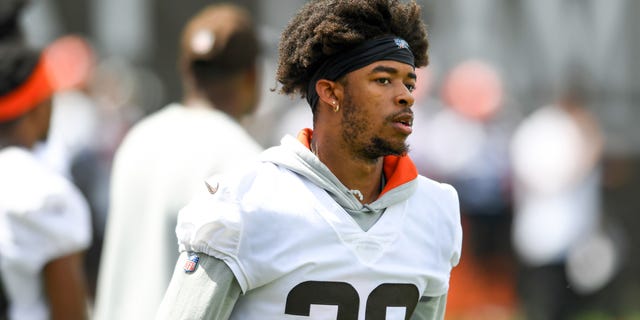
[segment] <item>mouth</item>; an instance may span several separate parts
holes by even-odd
[[[407,126],[411,127],[413,122],[413,119],[401,119],[396,122],[398,122],[406,126]]]
[[[414,118],[412,113],[408,113],[406,112],[401,114],[394,117],[392,121],[397,129],[401,131],[402,133],[406,134],[410,134],[412,131],[413,122]]]

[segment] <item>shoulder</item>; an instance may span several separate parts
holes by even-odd
[[[51,258],[82,250],[90,245],[91,237],[91,229],[89,209],[85,199],[74,185],[63,177],[42,165],[27,150],[11,150],[10,153],[0,152],[0,174],[3,178],[0,182],[0,211],[3,215],[0,222],[1,227],[10,231],[9,242],[1,244],[7,249],[4,253],[8,259],[18,263],[28,263],[27,268],[38,268]],[[33,258],[28,262],[19,255],[23,252],[31,252]]]
[[[205,175],[226,170],[234,163],[256,156],[262,151],[262,147],[246,132],[243,127],[221,111],[204,107],[187,107],[175,103],[167,106],[146,117],[133,126],[126,135],[116,152],[115,161],[116,168],[129,166],[138,167],[130,163],[138,158],[148,159],[153,156],[162,156],[166,163],[174,162],[183,163],[197,162],[199,167],[205,170]]]
[[[457,207],[459,201],[457,192],[454,187],[449,184],[438,182],[429,178],[419,175],[417,179],[418,185],[416,192],[422,197],[425,197],[442,206],[459,211]]]
[[[415,196],[413,197],[414,201],[418,201],[421,206],[435,208],[437,213],[437,218],[448,225],[452,229],[458,229],[460,225],[460,211],[458,194],[454,187],[448,184],[435,181],[420,175],[418,178],[418,185]]]
[[[290,176],[291,172],[272,163],[260,161],[257,159],[236,168],[223,173],[214,175],[205,180],[205,187],[210,199],[219,201],[248,202],[255,204],[262,203],[271,197],[268,195],[274,193],[280,183],[286,176]],[[212,190],[210,187],[218,186]]]
[[[129,144],[135,144],[140,139],[144,139],[145,136],[153,135],[160,131],[165,131],[169,129],[168,126],[171,125],[172,119],[176,117],[182,107],[178,104],[170,104],[144,117],[134,124],[127,132],[120,146],[125,146]]]
[[[271,163],[255,162],[253,166],[227,172],[223,174],[215,175],[204,181],[200,190],[194,197],[179,213],[176,231],[181,251],[192,251],[201,252],[222,259],[226,256],[234,256],[241,237],[247,223],[257,224],[255,219],[247,218],[264,207],[265,203],[272,202],[281,187],[283,176],[291,174]]]
[[[26,211],[51,202],[60,202],[81,201],[77,188],[69,181],[61,175],[57,173],[45,166],[28,151],[20,148],[13,148],[0,153],[0,176],[4,177],[0,181],[0,194],[14,196],[8,197],[2,197],[1,203],[5,206],[12,206],[16,209],[20,208],[25,209],[20,211]]]

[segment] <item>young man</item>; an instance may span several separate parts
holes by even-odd
[[[5,41],[4,29],[0,28],[0,156],[0,289],[0,296],[6,297],[8,310],[0,310],[0,319],[88,319],[88,300],[84,268],[83,253],[91,243],[91,229],[89,208],[79,190],[69,181],[43,163],[34,153],[34,146],[47,138],[52,108],[52,96],[58,88],[53,81],[51,65],[56,63],[47,52],[41,53],[24,46],[17,38]],[[0,19],[0,25],[6,27],[5,21]]]
[[[411,93],[416,81],[415,68],[427,64],[427,39],[418,4],[387,0],[337,1],[311,1],[294,17],[282,34],[278,75],[283,93],[305,95],[313,111],[314,129],[304,129],[298,138],[284,137],[280,146],[266,150],[254,168],[206,180],[208,189],[181,211],[176,229],[182,254],[156,318],[165,319],[443,319],[450,272],[460,258],[462,237],[457,196],[453,188],[419,176],[407,153],[406,137],[411,133],[413,97]]]
[[[116,155],[112,172],[112,192],[98,283],[95,313],[95,320],[128,319],[152,319],[169,283],[178,253],[175,232],[177,213],[203,185],[203,180],[214,174],[220,173],[255,159],[262,149],[237,122],[256,108],[259,95],[259,74],[258,65],[259,43],[252,18],[246,10],[231,4],[217,4],[201,9],[184,27],[180,44],[180,66],[184,87],[183,103],[173,103],[140,122],[127,134]]]

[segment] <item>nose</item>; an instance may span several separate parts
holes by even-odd
[[[404,107],[410,107],[414,105],[415,100],[410,90],[403,84],[401,84],[399,90],[401,91],[396,95],[395,100],[396,104],[401,106]]]

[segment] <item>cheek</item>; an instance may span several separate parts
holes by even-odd
[[[361,117],[365,117],[369,119],[369,121],[375,121],[376,117],[380,116],[382,112],[383,102],[384,96],[379,92],[368,87],[364,87],[359,89],[352,95],[350,97],[350,105],[357,109],[357,111]]]
[[[371,113],[369,109],[364,108],[353,105],[350,106],[352,107],[345,111],[343,115],[342,127],[344,138],[352,142],[359,141],[360,144],[370,141],[371,137],[377,135],[380,126],[376,118]]]
[[[384,102],[385,97],[376,86],[373,84],[371,85],[364,85],[356,87],[351,87],[351,90],[345,92],[343,104],[344,108],[343,121],[344,123],[356,128],[361,132],[367,129],[373,130],[379,126],[384,116]]]
[[[353,95],[347,94],[344,98],[343,102],[341,122],[343,134],[347,135],[352,136],[358,135],[362,133],[366,127],[366,121],[363,120],[367,117],[362,114],[361,106],[355,100]]]

